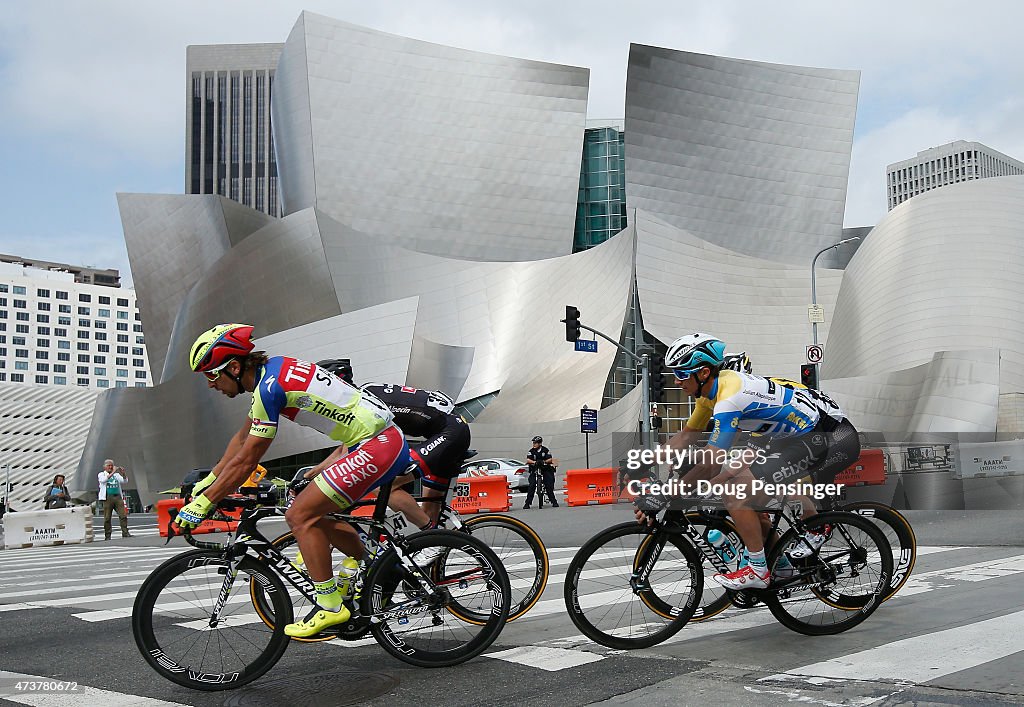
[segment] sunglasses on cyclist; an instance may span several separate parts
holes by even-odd
[[[204,371],[203,374],[209,382],[215,382],[219,378],[221,374],[230,362],[229,361],[216,369],[211,371]]]
[[[698,369],[686,370],[673,369],[673,373],[676,379],[683,381],[687,380],[690,376],[695,374],[701,368],[696,368]]]

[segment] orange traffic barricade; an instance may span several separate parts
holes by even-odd
[[[565,481],[565,500],[567,505],[572,506],[612,504],[617,503],[619,494],[618,479],[618,469],[612,468],[597,468],[595,469],[571,469],[566,472]]]
[[[175,515],[185,505],[186,500],[179,498],[157,501],[157,518],[158,530],[161,537],[167,537],[167,527],[171,519],[172,509]],[[192,530],[191,534],[197,534],[217,532],[234,532],[238,525],[238,521],[226,521],[204,520],[198,527]],[[222,513],[236,518],[240,516],[241,509],[234,509],[230,511],[220,511]]]
[[[887,470],[886,465],[886,458],[884,452],[879,449],[867,449],[862,451],[857,462],[835,476],[835,483],[850,486],[879,485],[885,483]]]
[[[450,503],[451,507],[460,514],[465,514],[485,512],[503,512],[511,509],[511,492],[509,483],[505,475],[489,475],[491,476],[461,477],[456,480],[454,491]]]

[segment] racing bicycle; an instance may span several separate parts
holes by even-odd
[[[470,534],[482,541],[495,552],[507,572],[510,582],[510,607],[507,621],[510,622],[526,614],[539,600],[546,586],[549,573],[549,560],[546,548],[541,538],[529,525],[517,518],[496,513],[477,515],[464,518],[443,499],[414,498],[419,501],[445,502],[439,516],[439,528],[451,528],[454,532]],[[274,548],[283,554],[301,571],[306,570],[298,556],[298,546],[293,533],[288,531],[270,541]],[[332,517],[345,520],[356,527],[369,557],[378,551],[378,543],[363,517],[344,518],[335,513]],[[263,595],[258,585],[252,585],[253,601],[260,615],[273,623],[273,607]],[[485,622],[488,618],[454,604],[449,610],[468,623]],[[293,614],[302,616],[312,608],[309,598],[298,592],[293,598]],[[331,640],[339,636],[329,631],[306,637],[292,639],[301,642],[315,642]],[[395,528],[405,527],[406,522],[401,513],[394,513],[385,521]],[[441,556],[436,567],[432,563],[432,570],[443,574],[448,556]],[[363,571],[361,566],[352,580],[359,587]],[[371,500],[355,503],[351,510],[376,502]]]
[[[744,608],[763,602],[779,622],[794,631],[809,635],[835,634],[855,627],[876,610],[892,576],[892,553],[884,534],[870,521],[853,512],[828,511],[804,520],[784,500],[779,507],[768,510],[775,532],[785,523],[787,528],[767,556],[773,577],[768,589],[736,591],[720,589],[722,606],[706,606],[702,598],[705,587],[705,565],[725,574],[732,569],[705,538],[706,526],[695,522],[703,512],[671,507],[651,525],[628,522],[603,530],[583,545],[569,565],[563,597],[571,619],[586,637],[617,650],[651,647],[674,635],[700,611],[704,619],[732,604]],[[822,547],[785,569],[779,564],[784,552],[799,542],[807,531],[822,533],[827,537]],[[730,522],[726,529],[736,533]]]
[[[228,497],[217,503],[220,510],[242,509],[236,534],[224,544],[200,542],[187,533],[184,538],[195,547],[160,564],[142,584],[133,607],[132,630],[137,645],[149,665],[163,677],[185,687],[209,691],[240,687],[260,677],[278,662],[290,642],[283,628],[295,618],[286,583],[312,603],[316,593],[308,576],[293,565],[257,528],[258,521],[278,514],[276,490],[242,489],[245,495]],[[497,638],[508,616],[510,591],[508,576],[500,560],[486,544],[471,535],[444,530],[429,530],[406,536],[384,522],[390,490],[385,486],[378,495],[371,518],[339,517],[365,524],[381,539],[381,550],[367,567],[359,600],[346,599],[352,618],[334,629],[346,639],[371,635],[378,644],[397,659],[419,667],[439,667],[460,664],[482,653]],[[414,558],[423,551],[445,556],[444,562],[422,568]],[[268,616],[261,616],[253,592],[257,592],[273,610]],[[459,618],[461,612],[483,619],[473,624]]]

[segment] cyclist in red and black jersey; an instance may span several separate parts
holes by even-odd
[[[471,440],[470,426],[454,413],[455,403],[446,393],[386,383],[367,383],[359,387],[390,407],[394,421],[407,437],[423,438],[423,442],[410,444],[410,456],[417,466],[415,473],[421,480],[426,501],[422,509],[412,496],[398,488],[412,481],[413,476],[408,474],[399,477],[392,485],[391,507],[402,512],[417,527],[436,524],[444,498],[448,492],[452,479],[458,476]],[[347,359],[320,360],[319,365],[351,383],[353,372]]]

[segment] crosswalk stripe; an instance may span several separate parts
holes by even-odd
[[[786,671],[765,679],[780,679],[794,677],[844,678],[862,680],[883,680],[888,679],[923,683],[1005,657],[1023,650],[1019,637],[1024,628],[1024,610],[978,622],[896,641],[877,647]]]
[[[491,653],[485,653],[484,657],[502,660],[519,665],[524,665],[552,672],[604,660],[605,656],[592,653],[545,646],[523,646]]]
[[[92,707],[190,707],[186,704],[127,694],[91,687],[79,684],[77,692],[51,692],[47,693],[35,692],[4,694],[3,699],[16,703],[41,707],[55,707],[86,704]],[[0,670],[0,679],[5,683],[13,684],[19,681],[51,683],[60,679],[42,676],[23,674]]]

